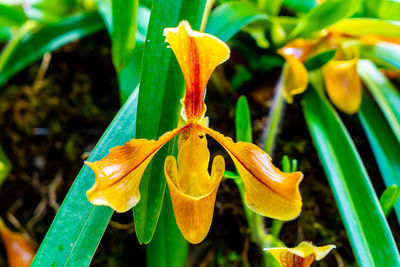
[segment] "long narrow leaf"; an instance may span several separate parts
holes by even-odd
[[[381,42],[375,45],[359,45],[360,51],[360,55],[362,58],[366,58],[371,60],[377,64],[386,67],[391,68],[395,68],[400,69],[400,45],[388,43]]]
[[[364,166],[350,137],[339,117],[327,100],[310,88],[304,96],[302,104],[305,119],[334,195],[357,261],[360,266],[400,266],[399,254],[392,235]]]
[[[35,257],[31,266],[35,267],[50,266],[88,266],[91,260],[109,221],[113,212],[109,207],[99,206],[95,206],[89,203],[86,197],[86,191],[94,184],[95,176],[90,167],[84,166],[78,175],[62,204]],[[109,150],[115,146],[123,144],[134,137],[137,105],[137,91],[131,95],[131,96],[116,116],[102,137],[89,157],[88,161],[94,161],[99,160],[108,154]]]
[[[228,40],[237,33],[245,26],[256,21],[260,21],[266,23],[270,23],[270,17],[264,13],[255,6],[248,2],[230,2],[222,4],[215,9],[211,13],[206,26],[205,32],[218,36],[221,40],[226,41]]]
[[[245,96],[241,96],[238,100],[236,108],[235,122],[236,134],[236,140],[239,141],[249,142],[251,143],[253,142],[251,121],[250,110],[247,100]]]
[[[333,25],[333,29],[334,29],[342,33],[354,36],[374,35],[398,38],[400,37],[400,23],[397,21],[384,20],[380,19],[368,18],[352,18],[346,19],[340,21]]]
[[[380,197],[380,203],[385,216],[388,216],[395,206],[400,196],[400,187],[397,185],[392,185],[388,187],[387,187]]]
[[[150,11],[147,7],[139,6],[137,14],[137,22],[136,41],[136,45],[129,63],[118,75],[119,87],[121,102],[124,103],[139,84],[140,77],[143,53],[143,49],[147,31],[150,15]]]
[[[299,35],[305,37],[317,31],[325,28],[342,19],[350,16],[354,14],[358,9],[360,4],[360,0],[329,0],[331,1],[326,1],[321,4],[316,6],[312,9],[305,15],[301,18],[296,28],[292,32],[290,37],[293,38],[297,37]]]
[[[397,90],[391,83],[379,70],[371,61],[367,60],[359,60],[358,65],[358,72],[364,82],[372,94],[378,104],[390,126],[395,136],[400,144],[400,94]]]
[[[27,34],[13,51],[6,59],[1,59],[2,63],[0,67],[0,86],[4,84],[7,80],[15,74],[42,57],[47,52],[51,52],[60,47],[68,43],[83,37],[94,33],[104,28],[104,25],[98,13],[82,13],[66,18],[59,22],[47,25],[42,28],[37,32]]]
[[[118,72],[125,68],[130,61],[133,55],[133,51],[135,46],[135,35],[137,27],[136,18],[138,7],[139,0],[112,0],[112,21],[113,25],[112,30],[112,56],[113,62],[115,67]]]
[[[177,267],[184,266],[187,259],[188,249],[188,244],[182,235],[176,223],[169,191],[166,189],[165,197],[159,220],[153,239],[146,248],[146,259],[147,267],[170,266]]]
[[[164,27],[176,27],[181,20],[188,20],[194,29],[199,29],[206,0],[185,1],[181,0],[177,1],[171,0],[154,0],[145,44],[140,82],[136,138],[154,139],[177,126],[181,99],[183,95],[184,83],[183,76],[176,59],[173,56],[171,50],[167,47],[163,33]],[[140,243],[149,243],[155,231],[161,208],[165,189],[165,181],[163,167],[166,155],[170,154],[173,143],[169,141],[169,144],[162,148],[147,167],[140,184],[141,199],[134,209],[134,220],[137,237]]]
[[[0,3],[0,26],[21,26],[24,22],[26,19],[26,17],[22,9],[17,7],[5,5]]]
[[[364,97],[359,113],[360,120],[368,139],[384,181],[386,186],[388,187],[394,184],[400,186],[400,145],[396,138],[393,134],[383,115],[379,109],[368,97]],[[400,218],[400,202],[394,207],[398,218]]]
[[[297,12],[307,12],[317,5],[317,4],[316,0],[304,0],[300,1],[296,0],[283,0],[283,5],[296,11]]]

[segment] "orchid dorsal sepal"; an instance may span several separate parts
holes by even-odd
[[[211,74],[216,67],[227,60],[230,54],[230,49],[225,43],[212,35],[192,30],[187,21],[183,21],[175,28],[168,28],[164,29],[164,35],[175,55],[182,70],[186,85],[186,93],[182,101],[183,107],[185,111],[185,117],[188,122],[198,122],[204,115],[205,111],[204,98],[206,86]]]
[[[267,248],[263,250],[270,252],[282,267],[309,267],[315,259],[318,261],[324,258],[331,250],[337,247],[334,245],[328,245],[320,247],[315,246],[309,242],[301,242],[297,247],[293,248],[279,247],[281,248]]]

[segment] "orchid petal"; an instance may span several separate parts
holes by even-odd
[[[306,89],[308,85],[308,73],[303,63],[308,55],[312,52],[316,45],[316,41],[312,40],[296,39],[289,43],[285,46],[278,50],[278,53],[284,57],[286,63],[283,69],[282,80],[284,88],[283,93],[285,100],[289,103],[293,103],[293,96],[303,93]]]
[[[85,162],[94,172],[96,176],[96,180],[92,188],[86,192],[88,199],[92,204],[109,206],[118,212],[124,212],[130,209],[136,205],[140,199],[139,185],[142,176],[147,166],[153,157],[161,147],[186,127],[178,128],[166,133],[157,140],[137,139],[132,139],[124,145],[115,147],[111,149],[109,154],[100,161],[90,162]]]
[[[207,142],[204,134],[196,129],[192,128],[182,133],[179,138],[179,147],[178,160],[179,170],[174,156],[168,156],[165,161],[164,168],[174,210],[176,221],[179,228],[186,240],[194,244],[200,243],[206,236],[211,225],[217,191],[225,169],[225,163],[222,156],[216,156],[213,161],[211,175],[208,174],[208,167],[210,155],[207,146]]]
[[[301,210],[302,202],[299,190],[299,184],[303,176],[301,172],[286,173],[282,172],[272,164],[270,156],[265,152],[254,144],[243,142],[233,142],[231,138],[225,136],[211,129],[200,125],[195,126],[207,133],[219,142],[226,150],[232,159],[244,183],[246,192],[245,197],[245,201],[249,208],[261,215],[282,220],[291,220],[298,216]]]
[[[357,57],[350,60],[332,60],[323,67],[323,74],[326,86],[326,90],[329,97],[335,106],[340,110],[348,114],[353,114],[358,111],[361,104],[362,96],[362,90],[360,77],[358,76],[357,69]]]
[[[313,263],[314,259],[318,261],[325,257],[332,249],[337,248],[333,245],[329,245],[321,247],[315,246],[308,242],[301,242],[297,247],[293,248],[284,248],[286,247],[278,248],[269,248],[264,250],[268,251],[272,254],[282,267],[308,267]]]
[[[183,100],[183,105],[187,121],[197,121],[201,119],[205,112],[204,96],[206,85],[214,69],[229,58],[230,50],[228,46],[222,41],[211,35],[192,30],[189,24],[185,21],[182,21],[177,28],[168,28],[164,29],[164,35],[175,55],[181,68],[185,79],[186,87],[186,94]]]
[[[0,220],[0,236],[2,240],[7,254],[8,264],[9,267],[29,267],[35,255],[36,250],[28,238],[25,237],[21,234],[11,231],[4,226]]]
[[[309,81],[308,77],[308,73],[304,65],[298,59],[291,55],[284,55],[286,62],[283,69],[282,75],[283,91],[283,95],[285,99],[289,104],[293,103],[293,96],[303,93],[306,89]]]

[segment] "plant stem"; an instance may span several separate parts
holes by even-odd
[[[7,64],[13,53],[18,46],[24,36],[33,30],[37,25],[37,23],[29,20],[29,21],[25,22],[18,30],[16,34],[11,39],[3,50],[0,56],[0,72],[2,72],[4,68]]]
[[[278,134],[280,124],[285,107],[285,103],[282,92],[283,90],[282,77],[278,83],[276,87],[272,106],[269,113],[268,118],[268,122],[264,131],[263,135],[264,145],[264,149],[268,154],[272,155],[275,146],[277,134]]]
[[[202,32],[204,32],[208,18],[208,17],[213,6],[215,2],[215,0],[207,0],[205,9],[204,11],[202,20],[200,30]]]

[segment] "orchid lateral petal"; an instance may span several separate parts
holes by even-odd
[[[181,133],[178,143],[179,150],[178,155],[178,164],[173,156],[166,157],[164,168],[165,174],[170,192],[174,212],[177,224],[185,239],[191,243],[196,244],[201,242],[206,236],[211,225],[217,191],[225,169],[225,163],[223,157],[219,155],[214,158],[210,176],[208,172],[208,168],[210,156],[207,146],[205,134],[193,128]]]
[[[205,112],[204,96],[207,83],[214,69],[229,58],[230,50],[226,44],[212,35],[192,30],[189,24],[185,21],[182,21],[177,28],[168,28],[164,29],[164,35],[175,55],[181,68],[185,79],[186,87],[186,93],[182,103],[184,108],[186,119],[188,121],[197,121],[201,119]]]
[[[139,185],[142,176],[146,168],[150,161],[160,148],[186,127],[181,127],[173,130],[162,135],[157,141],[144,139],[132,139],[124,145],[115,147],[111,149],[109,154],[100,161],[91,162],[85,162],[94,172],[96,176],[96,180],[93,187],[86,192],[88,200],[95,205],[106,205],[118,212],[124,212],[130,209],[136,205],[140,199]]]
[[[35,255],[36,251],[30,240],[25,237],[21,234],[13,232],[8,229],[0,222],[0,235],[4,245],[7,254],[8,264],[9,267],[29,267]]]
[[[285,46],[278,50],[278,53],[284,57],[286,63],[283,69],[282,79],[282,83],[284,87],[283,93],[284,99],[289,103],[293,103],[293,96],[299,94],[303,93],[306,89],[308,85],[308,73],[303,63],[308,55],[312,52],[316,45],[316,41],[312,40],[296,39],[289,43]]]
[[[360,77],[358,76],[357,69],[357,57],[350,60],[332,60],[325,65],[322,69],[328,96],[336,107],[343,112],[349,114],[353,114],[357,112],[360,107],[362,98],[362,90]]]
[[[270,248],[264,249],[272,254],[282,267],[309,267],[315,259],[318,261],[325,257],[332,249],[337,248],[333,245],[329,245],[321,247],[315,246],[308,242],[301,242],[297,247],[293,248],[284,248],[286,247],[278,248]]]
[[[219,142],[226,150],[232,159],[243,181],[246,190],[245,201],[249,208],[261,215],[281,220],[291,220],[298,216],[301,210],[302,202],[299,190],[299,184],[303,176],[301,172],[286,173],[282,172],[272,164],[270,156],[264,151],[252,143],[240,142],[234,143],[231,138],[225,136],[209,128],[204,127],[200,125],[195,126],[207,133]]]
[[[308,73],[303,63],[291,55],[285,55],[286,64],[284,66],[282,74],[282,80],[283,92],[283,96],[289,104],[293,103],[293,96],[303,93],[306,89],[308,85],[309,81],[308,77]]]

